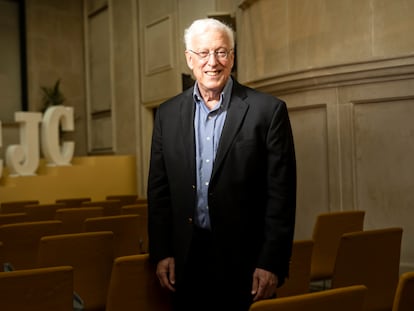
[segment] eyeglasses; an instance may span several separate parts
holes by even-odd
[[[224,49],[222,49],[214,51],[204,51],[196,52],[190,49],[189,50],[189,51],[195,54],[199,57],[200,60],[204,60],[205,61],[209,59],[210,55],[214,55],[216,59],[222,60],[226,60],[227,59],[229,54],[231,53],[233,49],[228,50]]]

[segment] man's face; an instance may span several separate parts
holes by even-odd
[[[210,92],[221,92],[224,87],[231,72],[234,62],[234,55],[229,40],[225,34],[216,30],[208,30],[200,35],[194,36],[194,37],[191,43],[191,50],[186,50],[186,58],[188,66],[192,70],[201,91]],[[203,53],[205,57],[203,58]]]

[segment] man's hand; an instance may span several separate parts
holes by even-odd
[[[175,261],[173,257],[169,257],[159,261],[157,265],[156,274],[160,282],[161,286],[168,289],[172,291],[175,291],[174,285],[175,281]]]
[[[275,295],[278,282],[277,276],[273,273],[260,268],[256,268],[253,275],[253,281],[251,294],[254,296],[252,301],[257,301],[262,299],[269,298],[273,297]]]

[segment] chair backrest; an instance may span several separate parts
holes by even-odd
[[[283,285],[277,289],[277,297],[283,297],[307,293],[309,291],[310,277],[310,273],[311,259],[313,247],[313,240],[297,240],[293,242],[292,253],[289,271],[289,277]]]
[[[123,205],[132,204],[134,204],[138,198],[138,196],[133,194],[121,194],[117,195],[108,195],[106,196],[106,200],[117,200],[121,201]]]
[[[148,254],[140,254],[121,257],[116,258],[113,265],[112,273],[108,291],[106,311],[128,311],[132,310],[153,311],[171,311],[171,305],[170,296],[168,292],[162,288],[156,276],[154,267],[149,262]]]
[[[406,272],[400,275],[398,284],[393,303],[392,311],[414,311],[414,271],[409,271],[411,272]]]
[[[56,211],[55,215],[55,219],[62,221],[61,232],[59,233],[78,233],[83,232],[84,220],[88,218],[99,217],[103,215],[103,207],[69,207],[67,208],[61,208]]]
[[[359,232],[353,232],[344,234],[341,238],[336,260],[332,281],[332,287],[337,288],[350,285],[361,284],[367,286],[368,290],[366,300],[365,311],[380,310],[391,310],[396,288],[398,283],[399,273],[402,232],[402,228],[382,228],[384,229],[367,230]]]
[[[64,203],[52,203],[50,204],[44,204],[28,205],[24,206],[24,211],[27,215],[28,222],[29,221],[36,221],[53,220],[55,217],[55,213],[57,209],[66,207]]]
[[[61,266],[59,267],[52,267],[4,272],[0,273],[0,310],[39,311],[50,310],[69,311],[73,311],[73,268],[69,266]]]
[[[39,242],[40,238],[44,236],[58,234],[60,229],[61,222],[57,220],[50,221],[26,222],[4,225],[0,226],[0,240],[3,244],[4,261],[9,263],[16,269],[28,269],[36,267]]]
[[[121,214],[135,214],[139,215],[144,216],[146,217],[148,214],[148,205],[145,203],[142,203],[138,204],[133,204],[125,205],[121,207]]]
[[[14,223],[23,222],[27,220],[27,214],[25,213],[8,213],[6,214],[0,214],[0,225],[9,224]]]
[[[72,198],[64,198],[56,199],[55,202],[58,203],[63,203],[67,206],[65,207],[78,207],[84,202],[92,201],[91,200],[91,198],[87,197],[76,197]]]
[[[114,257],[124,256],[128,255],[139,254],[141,250],[140,249],[141,224],[139,215],[119,215],[117,216],[104,216],[85,219],[84,224],[84,231],[87,232],[106,231],[110,231],[114,233]]]
[[[262,300],[253,303],[248,311],[305,311],[362,311],[367,289],[364,285],[355,285],[336,289],[329,289],[321,291],[297,295],[286,297]]]
[[[347,232],[359,231],[363,230],[365,211],[355,210],[353,211],[342,211],[319,214],[317,218],[314,226],[312,238],[314,242],[313,251],[311,262],[311,281],[317,281],[331,278],[334,268],[336,255],[341,235]]]
[[[80,295],[85,305],[85,310],[99,310],[103,309],[105,305],[108,286],[110,278],[113,260],[113,232],[100,232],[65,234],[43,237],[40,241],[39,247],[38,266],[42,267],[68,265],[74,267],[74,289],[76,293]]]
[[[0,206],[0,212],[3,213],[20,213],[24,212],[24,206],[28,205],[39,204],[39,200],[20,200],[16,201],[10,201],[2,202]]]
[[[103,215],[106,216],[113,216],[120,215],[121,213],[121,208],[123,204],[121,201],[117,200],[101,200],[99,201],[94,201],[82,202],[82,207],[90,207],[95,206],[102,207],[103,209]]]
[[[147,224],[148,220],[148,205],[145,203],[141,203],[139,204],[134,204],[122,206],[121,211],[121,215],[133,214],[141,216],[140,217],[140,226],[141,230],[140,237],[140,247],[141,253],[147,253],[149,249],[148,248],[148,228]]]

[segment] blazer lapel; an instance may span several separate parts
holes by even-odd
[[[244,119],[244,117],[248,109],[248,105],[243,99],[247,96],[242,87],[234,79],[234,84],[233,89],[232,96],[227,113],[225,124],[222,132],[218,149],[216,156],[212,174],[211,179],[213,179],[215,174],[219,170],[234,139],[239,130]]]
[[[180,104],[180,123],[182,136],[181,139],[183,149],[187,159],[182,159],[188,163],[189,167],[192,172],[195,172],[195,149],[194,126],[194,114],[195,108],[194,101],[192,97],[192,90],[188,90]]]

